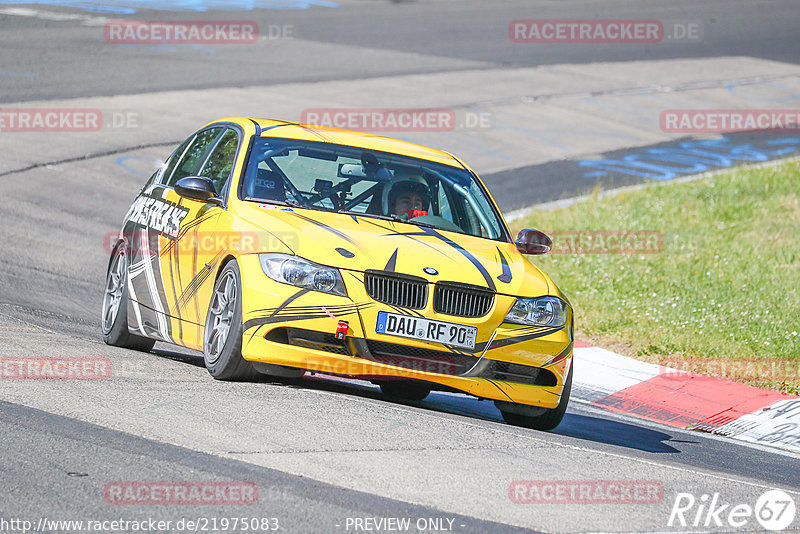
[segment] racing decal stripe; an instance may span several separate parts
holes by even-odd
[[[568,346],[552,359],[542,366],[545,367],[555,364],[559,362],[565,358],[572,352],[573,348],[573,342],[570,342]]]
[[[514,402],[514,400],[507,394],[505,390],[500,387],[494,380],[490,379],[484,379],[486,380],[493,385],[505,395],[509,400],[509,401]]]
[[[501,282],[510,283],[512,279],[512,274],[507,260],[498,246],[497,248],[502,266],[502,274],[496,278]]]
[[[541,330],[541,332],[520,336],[514,336],[514,337],[495,340],[488,350],[491,350],[502,347],[546,336],[561,330],[564,327],[558,327]]]
[[[190,282],[183,291],[179,300],[179,306],[185,307],[189,300],[195,297],[197,292],[202,284],[205,282],[214,271],[225,251],[223,250],[218,252],[210,262],[210,267],[204,265],[203,269],[200,270]]]
[[[136,319],[136,328],[140,333],[141,335],[145,336],[145,333],[138,301],[132,281],[129,272],[129,276],[127,281],[129,293],[129,302],[134,312],[134,315]],[[129,328],[130,326],[130,313],[129,316]]]
[[[179,274],[178,251],[177,247],[174,247],[174,253],[169,263],[169,269],[170,283],[172,291],[172,301],[175,305],[175,310],[174,310],[178,320],[178,338],[183,340],[183,331],[182,316],[178,302],[178,296],[175,283],[176,280],[175,273],[177,269],[179,278]]]
[[[298,213],[297,212],[293,212],[296,216],[330,232],[342,238],[363,251],[363,248],[354,240],[343,232],[337,229],[318,221],[314,219]]]
[[[319,313],[312,313],[292,315],[288,315],[268,316],[251,319],[245,322],[244,327],[244,331],[246,331],[253,327],[268,324],[284,322],[290,322],[311,319],[326,318],[329,316],[325,313],[320,311]],[[357,313],[357,310],[337,314],[343,316],[351,315]]]
[[[363,277],[361,278],[358,277],[357,274],[351,271],[346,271],[346,272],[358,281],[363,284],[364,282]]]
[[[136,261],[129,269],[129,282],[132,296],[141,307],[137,318],[139,330],[147,337],[155,337],[171,342],[171,326],[167,320],[167,315],[164,311],[166,306],[166,296],[163,287],[159,287],[161,272],[157,254],[152,254],[150,247],[150,233],[148,229],[142,228],[132,232]],[[140,291],[138,295],[136,289],[137,284],[136,279],[142,275],[143,282],[138,282]],[[153,333],[146,331],[148,327],[153,329]],[[145,302],[141,301],[143,297],[150,298]],[[152,265],[155,260],[156,266]]]
[[[273,317],[280,313],[284,309],[293,301],[303,295],[311,291],[312,290],[306,289],[301,289],[286,299],[282,304],[275,308],[273,310],[269,317]],[[253,341],[252,340],[258,332],[263,324],[258,326],[253,332],[250,337],[249,341]],[[245,324],[243,332],[248,329],[247,324]]]
[[[211,267],[204,266],[184,289],[178,301],[178,308],[185,308],[189,301],[195,297],[197,291],[204,281],[205,282],[213,271],[213,266]]]
[[[495,340],[487,350],[491,350],[502,347],[542,337],[561,330],[564,327],[545,328],[547,327],[539,327],[532,333]],[[481,350],[485,347],[486,343],[476,344],[476,351]]]
[[[416,236],[429,236],[437,238],[455,249],[470,261],[476,267],[483,277],[491,291],[496,291],[496,287],[492,278],[486,269],[472,254],[457,243],[432,228],[424,227],[420,227],[420,231],[414,232],[397,232],[391,235]]]
[[[414,238],[413,236],[418,235],[425,235],[417,232],[410,233],[402,232],[398,232],[396,229],[384,226],[373,221],[368,219],[364,221],[390,233],[383,235],[385,236],[399,236],[406,237],[410,239],[415,242],[425,246],[435,251],[440,254],[445,255],[440,249],[429,244],[425,242]]]
[[[520,336],[537,333],[541,332],[543,329],[547,329],[549,327],[543,326],[527,326],[514,330],[515,336]],[[550,327],[551,329],[555,327]]]
[[[270,316],[275,316],[283,310],[292,302],[301,296],[311,291],[312,290],[304,288],[299,290],[288,298],[272,312]]]
[[[254,310],[254,313],[260,312],[264,312],[264,315],[279,315],[285,312],[291,312],[295,313],[300,312],[309,312],[321,309],[319,305],[303,306],[285,306],[282,305],[278,308],[270,308]],[[365,309],[372,306],[372,303],[363,303],[361,304],[337,305],[331,305],[325,306],[331,311],[335,313],[341,311],[351,311],[359,308],[361,309]],[[279,309],[279,313],[275,311]]]
[[[457,250],[471,262],[477,268],[484,278],[489,288],[495,292],[496,288],[494,282],[486,269],[471,253],[455,242],[431,228],[422,227],[422,229],[425,233],[436,237]]]
[[[162,250],[161,255],[165,255],[173,252],[174,249],[177,249],[177,241],[182,238],[192,229],[196,226],[217,215],[217,213],[212,213],[196,219],[182,226],[176,239],[168,237],[169,241],[166,247]]]
[[[167,316],[162,298],[165,298],[163,287],[159,287],[153,263],[154,261],[158,264],[159,270],[159,280],[160,278],[160,264],[158,261],[158,254],[151,254],[149,232],[146,232],[142,239],[145,273],[145,277],[151,296],[151,300],[155,307],[159,336],[168,341],[172,341],[170,333],[170,326],[166,318]]]
[[[192,256],[191,271],[189,272],[201,274],[203,270],[207,270],[207,274],[211,272],[211,268],[204,265],[202,270],[198,270],[198,234],[196,226],[193,230],[194,244]],[[189,283],[191,297],[194,305],[195,315],[195,321],[198,325],[200,322],[200,318],[199,303],[196,294],[197,294],[197,290],[202,282],[197,280],[197,274]],[[202,275],[202,281],[208,278],[209,274]],[[199,330],[197,330],[198,334],[199,336]]]
[[[301,127],[303,130],[316,136],[323,141],[329,143],[334,143],[334,140],[325,135],[320,131],[311,127],[305,126],[300,123],[290,123],[292,124]]]
[[[175,311],[178,321],[178,339],[183,340],[183,320],[179,303],[178,288],[182,286],[176,285],[176,277],[178,284],[181,284],[180,273],[180,253],[179,248],[172,243],[164,248],[171,249],[171,257],[169,261],[169,266],[170,282],[172,289],[172,302],[175,307]]]
[[[394,252],[388,261],[385,267],[384,266],[384,271],[393,272],[395,272],[396,266],[397,257],[399,249],[396,248]]]
[[[255,337],[263,325],[259,325],[253,332],[250,337],[248,341],[249,343]],[[246,328],[243,328],[243,332],[246,331]]]

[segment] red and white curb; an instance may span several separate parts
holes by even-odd
[[[576,341],[574,353],[573,397],[610,411],[631,415],[671,426],[714,433],[746,441],[800,453],[800,397],[757,388],[724,380],[639,361],[598,347]]]

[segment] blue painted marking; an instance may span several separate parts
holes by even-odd
[[[784,139],[775,139],[767,141],[765,144],[772,146],[781,145],[800,145],[800,139],[796,138],[786,138]],[[791,153],[797,151],[797,146],[790,146],[785,148],[772,151],[773,155],[779,156]]]
[[[308,9],[314,6],[334,8],[340,7],[338,3],[326,0],[131,0],[116,2],[112,2],[100,0],[29,0],[22,2],[11,0],[0,0],[0,5],[42,5],[72,7],[81,9],[88,12],[112,14],[134,14],[140,9],[166,11],[185,11],[202,12],[218,10],[223,11],[249,11],[255,9],[294,10]]]
[[[629,154],[618,159],[584,160],[578,162],[579,166],[598,170],[585,173],[584,178],[595,178],[606,175],[611,172],[659,181],[671,180],[679,176],[700,173],[713,168],[722,168],[732,166],[739,162],[761,162],[796,152],[800,149],[800,138],[783,138],[764,141],[765,146],[759,147],[749,143],[734,144],[729,138],[723,137],[718,139],[683,142],[676,147],[651,148],[638,153]]]
[[[125,163],[129,160],[133,160],[151,162],[155,162],[156,166],[155,166],[154,170],[158,168],[162,163],[159,159],[137,156],[122,156],[116,159],[116,163],[124,169],[130,172],[143,177],[149,178],[154,171],[147,172],[143,172],[139,170],[129,166]]]
[[[606,176],[608,175],[608,172],[599,170],[598,171],[588,172],[590,173],[585,173],[583,176],[586,178],[590,178]]]

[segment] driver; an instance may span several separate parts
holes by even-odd
[[[392,186],[388,193],[387,212],[403,218],[405,220],[428,215],[428,208],[430,201],[430,190],[424,179],[418,175],[408,175],[400,177]]]

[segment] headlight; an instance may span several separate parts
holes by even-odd
[[[505,317],[505,322],[530,325],[560,327],[565,324],[567,317],[567,304],[559,298],[551,296],[536,298],[517,298],[514,304]]]
[[[308,289],[340,295],[347,296],[343,280],[338,269],[328,267],[317,264],[296,256],[274,253],[264,253],[259,255],[260,264],[265,274],[270,278],[278,282]]]

